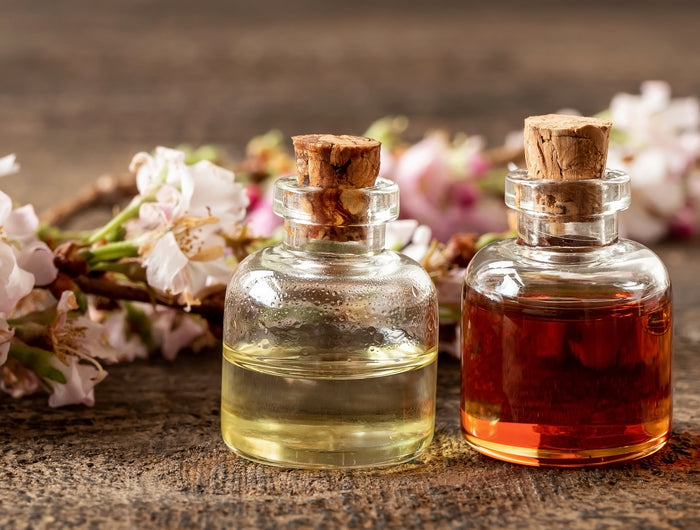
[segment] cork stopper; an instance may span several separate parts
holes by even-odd
[[[590,117],[550,114],[525,118],[524,140],[525,144],[525,158],[528,171],[532,178],[562,180],[577,180],[603,178],[608,150],[609,133],[612,125],[611,121]]]
[[[366,193],[358,190],[374,186],[378,176],[380,160],[380,142],[368,138],[345,135],[317,134],[310,134],[292,137],[296,156],[297,178],[300,186],[320,189],[306,194],[302,201],[301,208],[308,213],[313,222],[303,228],[301,236],[309,238],[339,241],[358,241],[365,238],[366,230],[362,225],[367,221],[368,200]]]
[[[380,162],[380,142],[369,138],[345,135],[317,134],[310,134],[292,137],[296,157],[297,173],[299,184],[305,186],[329,188],[360,188],[373,186],[378,175]]]
[[[527,197],[527,202],[532,204],[533,212],[558,216],[562,222],[573,221],[598,214],[603,211],[603,199],[597,179],[603,179],[605,175],[609,133],[612,125],[611,121],[590,117],[551,114],[526,118],[524,132],[526,165],[529,179],[541,181],[539,185],[527,193],[535,194]],[[525,190],[518,188],[516,192],[516,205],[520,205]]]

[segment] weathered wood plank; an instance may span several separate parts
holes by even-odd
[[[283,525],[320,528],[345,527],[425,527],[431,525],[460,528],[557,527],[693,528],[700,524],[700,364],[700,324],[697,318],[700,287],[694,277],[700,266],[700,247],[662,247],[661,254],[669,265],[678,295],[675,360],[675,422],[671,444],[655,455],[633,464],[582,470],[561,470],[528,468],[499,462],[477,454],[462,440],[459,427],[459,364],[446,356],[440,362],[436,438],[425,455],[409,464],[381,470],[342,472],[284,470],[250,463],[230,453],[219,435],[220,362],[218,352],[182,356],[173,363],[155,359],[111,368],[109,377],[97,388],[97,406],[48,410],[44,396],[17,401],[0,395],[0,528],[23,528],[30,519],[32,528],[69,527],[242,527],[271,528]]]

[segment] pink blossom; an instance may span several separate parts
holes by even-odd
[[[32,205],[26,205],[13,210],[6,216],[0,218],[6,238],[13,243],[18,265],[23,269],[34,276],[35,285],[40,286],[48,285],[57,277],[57,271],[53,262],[53,254],[49,247],[36,236],[39,225],[39,221]]]
[[[271,236],[276,229],[282,224],[282,219],[273,212],[273,190],[274,186],[272,183],[263,194],[259,189],[253,188],[253,198],[245,221],[248,229],[253,236],[262,237],[266,237]]]
[[[433,134],[410,147],[389,165],[391,170],[382,170],[383,175],[394,180],[399,185],[401,196],[401,218],[411,218],[431,228],[434,236],[443,242],[456,232],[483,232],[502,231],[507,228],[507,220],[502,198],[483,195],[478,185],[479,179],[488,166],[482,153],[483,141],[476,137],[465,137],[451,145],[443,135]]]
[[[208,327],[206,323],[196,316],[186,314],[171,308],[161,306],[145,304],[135,304],[147,315],[154,342],[153,346],[158,348],[166,359],[173,360],[182,349],[192,347],[194,341],[208,335]]]
[[[39,240],[37,236],[39,222],[32,205],[26,205],[14,210],[11,198],[0,190],[0,239],[10,245],[15,255],[17,266],[33,276],[33,285],[46,285],[56,279],[57,271],[53,263],[53,254],[46,244]],[[0,175],[16,171],[19,167],[14,161],[14,155],[0,159]]]
[[[694,211],[690,204],[687,204],[673,215],[670,220],[669,229],[672,235],[682,238],[692,238],[697,232],[697,226]]]

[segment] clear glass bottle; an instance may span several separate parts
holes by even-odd
[[[315,468],[355,468],[393,464],[411,459],[430,444],[434,428],[437,348],[437,295],[430,277],[417,263],[398,253],[384,249],[385,224],[398,216],[398,189],[395,183],[380,178],[372,187],[338,190],[303,185],[308,178],[287,177],[276,181],[273,210],[285,219],[284,243],[255,252],[241,263],[228,286],[225,309],[222,396],[222,433],[226,444],[238,454],[254,461],[288,467]],[[308,205],[331,204],[342,196],[366,207],[330,220]]]
[[[671,429],[671,288],[667,271],[658,257],[641,244],[618,237],[617,212],[629,206],[629,176],[608,169],[602,178],[570,181],[535,178],[525,170],[511,172],[506,179],[506,204],[516,211],[518,237],[488,245],[475,256],[468,267],[463,288],[461,417],[463,434],[473,448],[492,457],[521,464],[574,467],[633,460],[655,452],[665,444]],[[554,189],[561,196],[594,198],[595,206],[584,215],[571,215],[571,209],[544,213],[541,197],[551,197]]]

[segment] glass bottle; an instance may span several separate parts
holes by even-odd
[[[252,254],[239,265],[228,287],[225,307],[222,394],[222,434],[227,445],[239,455],[261,463],[300,468],[354,468],[394,464],[411,459],[428,446],[434,431],[437,348],[437,295],[430,277],[417,263],[399,253],[384,249],[385,224],[398,216],[398,188],[394,182],[377,178],[379,142],[355,137],[308,135],[294,138],[300,175],[278,179],[274,192],[274,211],[285,219],[284,242]],[[331,166],[331,179],[318,177],[319,165]],[[345,151],[343,164],[327,156],[339,149]],[[377,163],[366,164],[368,151]]]
[[[538,161],[527,160],[528,170],[513,171],[506,177],[506,204],[516,212],[518,237],[487,246],[474,257],[466,271],[462,307],[462,369],[461,414],[463,435],[472,447],[487,455],[519,464],[576,467],[638,459],[659,450],[666,441],[671,429],[671,288],[667,271],[658,257],[643,245],[618,237],[617,212],[626,208],[630,199],[629,176],[617,171],[603,170],[600,179],[583,170],[584,178],[554,180],[546,173],[557,172],[546,162],[544,171],[537,167]],[[526,119],[526,159],[549,158],[547,136],[559,127],[568,130],[593,125],[607,133],[609,126],[592,119],[557,116],[554,122],[544,120],[550,131],[537,130],[528,136],[528,126],[545,116]],[[583,164],[590,153],[583,146],[575,164]],[[607,134],[601,150],[607,155]],[[530,150],[528,142],[541,144]]]

